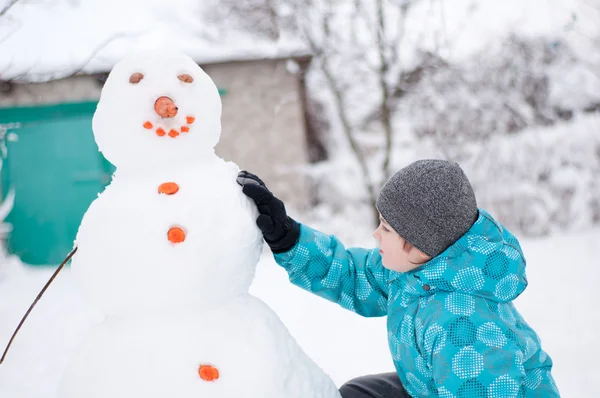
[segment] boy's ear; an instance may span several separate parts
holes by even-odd
[[[420,257],[426,262],[429,261],[432,257],[417,249]]]
[[[414,253],[413,255],[416,255],[422,262],[426,262],[430,260],[432,258],[414,246],[411,245],[411,251],[415,252]]]

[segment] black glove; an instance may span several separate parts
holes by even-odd
[[[236,180],[238,184],[242,186],[243,193],[255,202],[259,212],[260,213],[256,221],[257,225],[262,232],[264,239],[271,249],[273,253],[281,253],[289,251],[297,242],[300,234],[300,228],[298,223],[287,215],[284,203],[273,195],[259,177],[246,171],[241,171]]]

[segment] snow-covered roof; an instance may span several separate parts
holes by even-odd
[[[92,73],[109,71],[122,57],[134,51],[168,47],[180,49],[201,64],[241,60],[266,59],[297,56],[310,54],[299,38],[282,36],[277,40],[270,40],[266,37],[252,34],[237,28],[234,22],[225,19],[217,20],[207,17],[207,8],[212,6],[216,0],[110,0],[94,1],[72,0],[29,2],[21,1],[12,6],[2,18],[0,25],[0,80],[30,81],[45,81],[71,75],[76,72]],[[0,0],[0,10],[11,1]]]
[[[190,55],[200,64],[240,60],[277,58],[309,54],[300,37],[292,37],[283,30],[279,40],[270,40],[264,35],[251,34],[239,27],[239,20],[222,12],[216,19],[210,11],[239,0],[129,0],[18,0],[0,20],[0,80],[41,81],[69,75],[76,71],[90,73],[107,71],[125,55],[137,49],[144,50],[167,46],[174,46]],[[402,64],[410,64],[415,48],[429,48],[451,62],[460,62],[511,32],[519,35],[563,38],[579,54],[587,58],[600,58],[599,54],[590,51],[589,39],[598,36],[600,7],[596,2],[585,0],[451,0],[434,9],[431,2],[417,3],[404,29],[406,51],[402,51]],[[348,2],[336,2],[336,11],[343,13]],[[1,9],[15,0],[0,0]]]

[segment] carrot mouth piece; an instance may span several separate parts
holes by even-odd
[[[190,124],[194,123],[195,117],[191,116],[187,116],[185,125],[180,126],[179,130],[175,128],[171,128],[168,132],[163,128],[159,127],[154,130],[158,137],[168,136],[171,138],[176,138],[182,134],[190,132]],[[143,123],[143,127],[148,130],[152,130],[154,129],[154,125],[151,121],[147,121]]]

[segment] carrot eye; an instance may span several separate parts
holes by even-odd
[[[140,82],[144,77],[145,76],[141,73],[137,72],[138,73],[134,73],[130,76],[129,81],[132,84],[136,84]]]
[[[185,83],[192,83],[194,79],[193,78],[191,75],[187,74],[182,74],[178,76],[178,78],[179,80]]]

